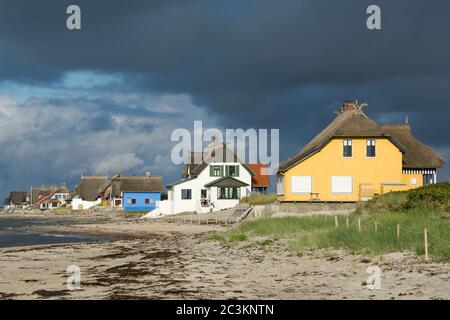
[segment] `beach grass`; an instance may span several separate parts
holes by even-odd
[[[225,241],[234,242],[265,238],[273,240],[280,239],[287,240],[289,250],[298,252],[308,248],[327,248],[344,249],[352,253],[381,254],[392,252],[413,252],[422,257],[425,251],[424,240],[424,230],[427,229],[428,245],[429,256],[436,261],[450,261],[450,220],[448,202],[449,183],[416,189],[408,192],[397,192],[384,195],[361,205],[356,211],[348,216],[342,214],[334,216],[316,215],[297,217],[260,218],[248,221],[229,231],[224,234]],[[397,236],[397,224],[399,228],[399,236]]]
[[[307,248],[326,248],[345,249],[354,253],[379,254],[403,251],[411,251],[420,256],[424,256],[424,229],[428,230],[428,249],[430,257],[436,260],[450,261],[450,220],[436,217],[425,212],[419,211],[411,214],[399,213],[394,213],[362,219],[357,215],[347,217],[343,215],[337,216],[338,226],[335,226],[335,218],[322,216],[262,218],[249,221],[228,232],[221,238],[232,242],[243,241],[262,236],[268,239],[286,239],[288,243],[288,248],[293,251],[301,251]],[[400,235],[397,240],[397,225],[400,225]],[[361,231],[359,231],[358,224],[359,218],[361,222]]]
[[[252,193],[248,196],[244,197],[240,199],[240,203],[247,203],[251,205],[262,205],[271,203],[276,202],[277,198],[276,194],[272,193],[267,194],[257,193]]]

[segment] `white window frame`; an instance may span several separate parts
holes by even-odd
[[[291,183],[290,188],[291,194],[311,194],[312,192],[312,176],[291,176]],[[305,183],[305,181],[307,186],[309,183],[309,188],[302,187]],[[293,186],[297,186],[297,185],[301,186],[299,188],[294,190]],[[293,181],[297,179],[297,182]]]
[[[351,176],[332,176],[331,179],[331,193],[334,194],[353,194],[353,177]],[[336,189],[334,189],[334,180],[339,179],[343,179],[346,178],[350,178],[350,191],[336,191]]]
[[[416,177],[412,177],[411,180],[411,185],[413,186],[417,186],[418,185],[418,181]]]
[[[343,158],[352,158],[353,156],[353,150],[352,139],[343,139],[342,154]],[[345,147],[350,147],[351,153],[351,155],[350,156],[346,156],[345,153]]]
[[[376,158],[377,153],[376,140],[374,139],[367,139],[366,142],[366,157],[369,158]],[[374,156],[368,156],[367,151],[369,150],[367,149],[369,146],[373,146],[374,148]]]
[[[192,189],[190,188],[185,188],[183,189],[184,188],[180,189],[180,196],[181,200],[192,200]],[[183,198],[183,191],[186,190],[186,197],[189,193],[191,197]]]
[[[213,177],[220,177],[221,175],[221,166],[219,165],[213,165]],[[216,169],[218,169],[218,173],[216,175]]]

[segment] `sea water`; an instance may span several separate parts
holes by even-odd
[[[115,237],[107,236],[96,236],[83,234],[69,233],[50,233],[42,232],[26,231],[26,227],[60,225],[81,224],[85,224],[89,222],[72,219],[64,219],[22,218],[18,219],[10,218],[0,218],[0,247],[9,247],[34,245],[55,244],[70,243],[104,241],[111,240]]]

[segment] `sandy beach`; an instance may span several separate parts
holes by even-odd
[[[31,246],[0,249],[0,299],[450,299],[450,265],[441,263],[425,263],[412,255],[400,253],[369,257],[334,250],[306,251],[296,255],[287,251],[285,243],[281,240],[265,246],[252,241],[229,245],[205,239],[208,232],[226,231],[226,226],[202,225],[135,220],[119,220],[77,225],[34,227],[34,230],[116,235],[117,240],[102,242]],[[66,268],[71,265],[78,265],[81,271],[81,287],[77,290],[68,290]],[[368,277],[367,267],[377,265],[381,270],[381,290],[369,290],[366,285]]]

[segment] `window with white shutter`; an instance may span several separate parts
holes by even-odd
[[[331,179],[331,189],[332,193],[344,193],[349,194],[353,193],[353,184],[352,177],[350,176],[332,176]]]
[[[312,192],[312,177],[310,176],[292,176],[291,179],[291,193],[308,193],[308,194]]]

